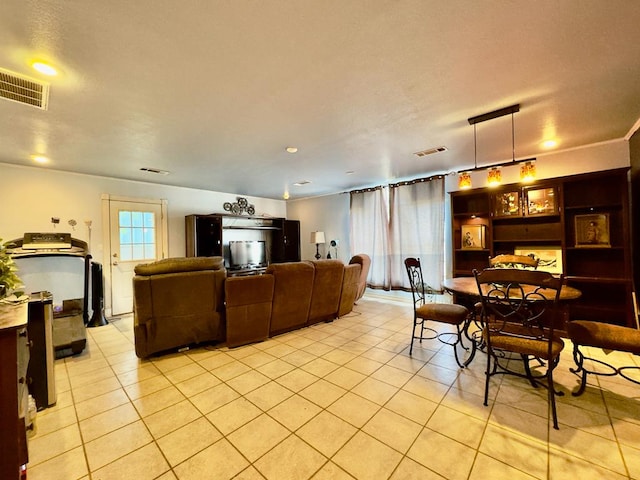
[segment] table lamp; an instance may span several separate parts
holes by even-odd
[[[313,231],[315,232],[311,232],[310,243],[315,243],[316,245],[316,252],[315,257],[318,261],[321,257],[321,256],[319,252],[319,244],[324,244],[325,242],[325,236],[323,231]]]

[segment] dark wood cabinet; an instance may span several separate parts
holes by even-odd
[[[186,256],[222,256],[226,258],[229,249],[224,247],[228,244],[228,238],[243,237],[242,232],[259,232],[260,239],[267,241],[268,259],[269,263],[277,263],[300,260],[300,221],[275,217],[262,217],[220,214],[198,215],[194,214],[185,216]]]
[[[223,252],[222,241],[222,218],[218,215],[189,215],[185,217],[186,239],[186,256],[222,256]]]
[[[272,256],[272,262],[277,263],[299,261],[301,260],[300,243],[300,222],[297,220],[290,220],[282,219],[281,228],[273,233]]]
[[[504,253],[527,251],[557,252],[557,268],[563,272],[567,284],[579,289],[583,294],[579,300],[570,302],[567,307],[567,318],[594,320],[621,325],[636,327],[633,299],[633,277],[630,244],[629,168],[611,170],[549,179],[525,185],[515,184],[502,186],[497,189],[483,188],[451,193],[453,261],[453,276],[469,276],[473,269],[487,268],[489,257]],[[470,225],[485,225],[485,248],[472,250],[464,248],[462,241],[463,231]]]
[[[27,333],[27,303],[17,306],[0,306],[0,353],[0,386],[2,393],[0,397],[0,478],[11,480],[20,478],[20,468],[27,463],[28,457],[25,421],[28,395],[26,381],[29,352]]]

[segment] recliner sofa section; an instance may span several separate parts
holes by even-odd
[[[229,278],[226,294],[227,308],[227,340],[230,346],[237,346],[266,339],[263,332],[268,331],[270,337],[324,321],[329,321],[347,314],[352,311],[360,283],[360,264],[345,265],[338,260],[308,261],[271,264],[263,275],[257,276]],[[273,294],[271,316],[268,320],[264,311],[254,315],[245,315],[245,311],[256,308],[265,299],[261,294],[259,298],[245,297],[246,302],[242,302],[245,309],[240,316],[234,306],[238,302],[237,298],[249,289],[255,289],[254,284],[258,276],[263,283],[269,277],[273,279]]]
[[[225,340],[225,289],[226,272],[223,257],[188,257],[165,259],[150,263],[136,266],[133,281],[134,309],[134,334],[136,355],[141,358],[166,350],[191,344]]]

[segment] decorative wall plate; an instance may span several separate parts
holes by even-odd
[[[223,207],[225,211],[229,211],[236,215],[240,215],[245,212],[250,215],[255,215],[255,209],[254,205],[249,204],[246,198],[242,197],[237,197],[237,201],[233,203],[227,202],[223,203]]]

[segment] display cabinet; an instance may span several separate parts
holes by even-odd
[[[186,256],[221,256],[228,258],[228,239],[236,239],[250,236],[263,240],[267,243],[268,259],[269,263],[276,263],[300,260],[300,221],[275,217],[266,217],[239,215],[217,214],[197,215],[193,214],[185,216]]]
[[[627,326],[637,327],[633,295],[633,277],[630,246],[629,188],[628,167],[612,170],[548,179],[526,185],[514,184],[503,186],[497,189],[483,188],[451,193],[453,261],[453,276],[472,276],[472,270],[486,268],[489,257],[505,253],[530,253],[541,257],[541,268],[547,268],[553,273],[563,273],[567,283],[583,292],[580,299],[566,305],[566,319],[587,319]],[[466,233],[478,225],[482,225],[485,242],[481,248],[465,248]]]

